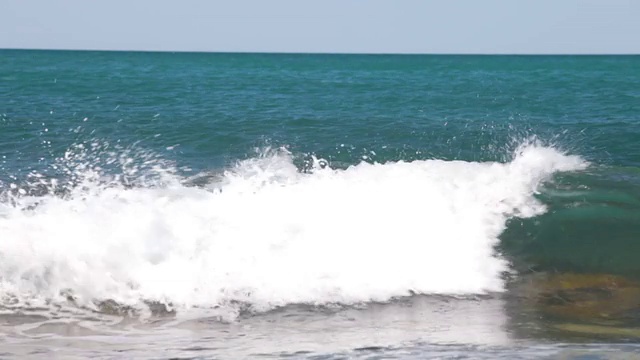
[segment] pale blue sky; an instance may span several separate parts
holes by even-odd
[[[640,0],[232,0],[6,0],[0,0],[0,48],[98,49],[129,50],[208,51],[383,53],[640,53]]]

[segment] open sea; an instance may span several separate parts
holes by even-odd
[[[640,56],[466,56],[242,54],[41,51],[0,50],[0,358],[187,359],[640,359]]]

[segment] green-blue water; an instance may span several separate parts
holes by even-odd
[[[640,56],[429,56],[236,54],[28,51],[4,50],[0,52],[0,194],[6,213],[0,212],[0,226],[9,229],[22,219],[11,213],[27,196],[69,198],[83,168],[95,168],[102,178],[120,175],[128,187],[163,187],[156,182],[149,186],[140,176],[157,177],[154,166],[170,169],[187,187],[204,187],[235,167],[239,161],[271,156],[267,149],[286,148],[300,173],[312,172],[315,157],[336,171],[357,168],[361,162],[383,164],[432,160],[510,163],[518,146],[529,143],[577,156],[590,164],[585,170],[558,172],[537,186],[535,197],[546,206],[546,212],[530,217],[510,216],[494,250],[508,261],[516,279],[535,273],[611,274],[633,281],[640,276]],[[15,268],[0,267],[0,295],[11,296]],[[373,204],[335,204],[355,214]],[[11,229],[12,239],[1,238],[0,242],[19,243],[24,236]],[[50,180],[71,181],[74,185],[52,189]],[[0,248],[0,260],[13,255],[8,244]],[[482,349],[460,350],[460,356],[478,356]],[[37,284],[30,291],[37,298],[47,285]],[[20,210],[27,217],[38,211],[37,205]],[[393,356],[421,357],[413,347],[414,353],[401,354],[388,350]],[[64,260],[51,260],[56,269],[67,266]],[[35,282],[26,270],[17,278]],[[124,171],[121,155],[135,171]],[[89,231],[116,231],[106,226]],[[352,186],[371,179],[359,178]],[[429,228],[429,217],[420,219]],[[630,339],[627,334],[613,341]],[[496,350],[495,356],[508,356]]]

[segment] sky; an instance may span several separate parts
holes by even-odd
[[[561,54],[640,54],[640,0],[223,0],[0,0],[0,48],[191,51],[256,52],[370,53]]]

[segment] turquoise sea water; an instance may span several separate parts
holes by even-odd
[[[454,357],[466,358],[582,356],[637,351],[640,266],[640,62],[639,56],[425,56],[143,53],[2,50],[0,54],[0,321],[6,355],[51,354],[110,357],[122,350],[137,358],[258,356],[398,358]]]

